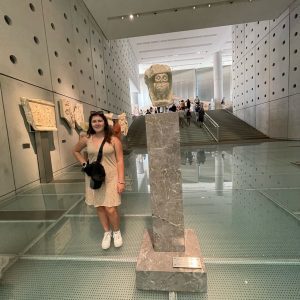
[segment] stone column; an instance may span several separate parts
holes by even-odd
[[[38,168],[39,166],[40,182],[43,183],[48,183],[52,181],[53,181],[53,175],[51,157],[50,152],[49,137],[50,133],[48,132],[39,131],[35,131],[35,137],[37,152]]]
[[[223,72],[222,59],[222,55],[221,51],[214,53],[213,60],[213,64],[214,84],[214,93],[215,109],[220,109],[221,107],[221,101],[223,97]]]
[[[182,252],[185,250],[184,245],[184,224],[182,200],[182,188],[180,164],[180,152],[179,129],[178,114],[168,113],[166,114],[146,115],[145,121],[146,123],[147,145],[149,157],[149,176],[151,196],[153,225],[153,246],[155,251],[168,252],[177,251]]]
[[[149,175],[151,198],[153,229],[145,230],[139,255],[137,260],[136,275],[136,288],[146,290],[175,291],[200,292],[206,292],[207,288],[207,275],[197,236],[191,229],[184,229],[183,207],[182,196],[182,185],[180,164],[179,118],[178,113],[164,113],[166,114],[145,115],[146,125],[147,145],[149,157]],[[193,261],[200,262],[193,266]]]

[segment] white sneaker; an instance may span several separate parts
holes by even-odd
[[[117,247],[117,248],[122,246],[123,242],[120,230],[116,231],[114,231],[113,234],[114,242],[114,246]]]
[[[110,248],[112,234],[111,231],[107,231],[109,232],[106,232],[105,231],[104,236],[102,240],[102,249],[106,249]]]

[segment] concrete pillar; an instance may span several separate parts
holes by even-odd
[[[220,109],[221,107],[221,101],[223,97],[223,72],[222,59],[222,55],[221,51],[214,53],[213,58],[213,64],[214,84],[214,93],[215,109]]]
[[[218,152],[215,157],[215,188],[217,192],[217,195],[223,195],[224,183],[224,160],[222,155],[223,154],[218,151]]]
[[[53,181],[53,175],[51,158],[50,151],[49,137],[50,133],[49,132],[41,131],[35,131],[35,137],[37,152],[38,168],[39,166],[40,182],[43,183],[48,183],[52,181]]]

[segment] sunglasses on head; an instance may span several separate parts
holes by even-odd
[[[105,113],[102,111],[90,111],[90,115],[97,114],[103,115]]]

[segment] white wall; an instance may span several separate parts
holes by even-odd
[[[197,83],[197,92],[200,100],[210,101],[214,96],[214,87],[213,68],[204,68],[200,69],[197,69],[196,73]],[[232,82],[232,75],[231,66],[223,66],[223,95],[225,98],[226,102],[227,102],[231,101],[232,87],[231,88]]]
[[[20,106],[20,97],[37,98],[49,101],[56,104],[56,116],[58,132],[50,133],[52,167],[55,173],[74,163],[70,150],[78,139],[78,133],[73,129],[69,128],[59,115],[58,106],[59,99],[66,98],[81,102],[84,107],[84,114],[87,119],[90,110],[99,109],[109,110],[117,114],[125,111],[130,117],[131,111],[129,79],[138,86],[138,65],[128,40],[121,40],[109,41],[105,39],[100,28],[94,21],[82,0],[21,0],[0,1],[0,88],[0,135],[2,144],[0,162],[0,197],[9,194],[22,187],[39,180],[34,134],[28,131],[27,125],[24,114]],[[23,149],[24,143],[30,143],[30,148]]]
[[[172,72],[173,84],[173,93],[176,99],[183,99],[185,100],[189,98],[191,100],[195,98],[196,86],[196,80],[195,69],[191,70],[187,70],[179,71]]]
[[[291,8],[286,11],[277,19],[245,24],[236,25],[232,27],[233,31],[233,110],[236,115],[267,135],[273,138],[288,139],[300,139],[300,123],[299,119],[300,107],[300,1],[296,1]]]

